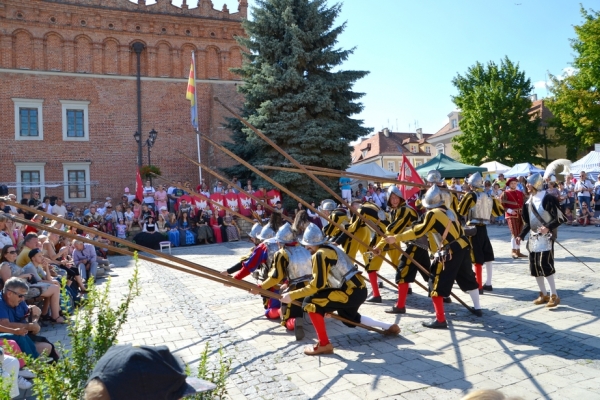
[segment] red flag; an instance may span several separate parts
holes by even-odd
[[[224,217],[225,215],[225,211],[223,207],[225,202],[224,197],[221,193],[216,192],[210,195],[210,199],[215,203],[211,203],[211,208],[215,217],[219,216]]]
[[[142,204],[143,200],[143,184],[139,167],[137,168],[136,181],[136,189],[135,194],[136,192],[136,197]]]
[[[425,184],[405,155],[403,153],[403,158],[401,167],[399,175],[399,180],[421,184]],[[401,185],[400,189],[405,199],[407,200],[411,198],[416,194],[420,192],[421,188],[417,187],[405,185]]]
[[[228,208],[236,212],[239,212],[239,207],[238,194],[231,192],[229,193],[228,193],[224,196],[225,200],[225,204],[224,205]]]

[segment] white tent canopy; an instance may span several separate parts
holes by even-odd
[[[531,173],[538,173],[542,174],[546,171],[543,169],[541,169],[529,163],[520,163],[522,164],[517,164],[504,173],[505,178],[527,176]]]
[[[395,172],[387,171],[375,163],[373,161],[372,163],[360,164],[352,166],[345,171],[349,172],[379,177],[383,179],[394,179],[398,176]]]
[[[507,171],[510,170],[510,167],[500,163],[496,161],[492,161],[481,164],[480,167],[482,167],[487,168],[488,172],[491,172],[502,173]]]
[[[600,152],[596,151],[592,151],[579,160],[571,164],[570,168],[571,172],[578,174],[582,171],[589,172],[596,172],[596,173],[600,172]]]

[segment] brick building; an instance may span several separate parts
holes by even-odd
[[[191,8],[184,0],[181,8],[171,4],[170,0],[158,0],[156,4],[146,5],[144,0],[134,3],[128,0],[1,0],[0,5],[0,162],[3,182],[14,182],[18,188],[10,190],[20,197],[27,197],[30,189],[23,185],[27,182],[46,182],[40,186],[41,194],[63,197],[67,202],[87,201],[121,194],[125,185],[134,188],[137,159],[137,145],[132,135],[137,131],[137,55],[131,47],[134,42],[145,44],[141,56],[142,142],[146,141],[149,131],[156,129],[158,137],[152,151],[152,164],[160,167],[165,178],[190,179],[194,186],[198,181],[198,168],[180,157],[177,150],[197,159],[195,132],[190,125],[190,107],[185,95],[192,51],[196,58],[197,94],[200,131],[219,141],[227,140],[228,132],[222,128],[226,111],[212,100],[215,95],[231,106],[239,106],[243,100],[235,90],[240,81],[228,68],[241,66],[242,54],[234,36],[243,34],[241,20],[247,16],[247,0],[239,0],[238,11],[231,14],[225,5],[221,11],[213,9],[211,0],[197,0],[197,7]],[[229,164],[228,158],[201,142],[203,162],[215,167]],[[72,180],[85,181],[85,185],[64,184]],[[147,149],[143,148],[143,165],[147,165]]]

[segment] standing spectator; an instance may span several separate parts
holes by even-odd
[[[251,193],[255,192],[254,191],[254,189],[252,185],[252,180],[250,179],[247,180],[247,184],[244,188],[245,191]]]
[[[547,194],[549,194],[555,196],[560,202],[560,191],[558,187],[557,188],[557,183],[554,181],[549,181],[548,183]]]
[[[51,214],[52,212],[51,198],[49,196],[45,196],[42,203],[41,202],[41,206],[45,212]]]
[[[238,180],[238,178],[234,176],[232,179],[232,183],[237,186],[240,186]],[[239,189],[238,191],[232,184],[232,190],[231,188],[232,193],[238,194],[239,193]]]
[[[224,192],[223,183],[220,181],[218,181],[216,185],[213,189],[213,193],[222,193]]]
[[[356,192],[355,197],[362,200],[367,194],[367,190],[364,188],[362,183],[359,183]],[[310,210],[309,213],[310,215]]]
[[[124,189],[124,193],[123,197],[127,197],[127,202],[130,203],[136,198],[136,196],[130,193],[130,191],[129,187],[125,187]]]
[[[595,214],[594,212],[594,217],[597,218],[600,216],[600,174],[598,174],[598,176],[597,180],[594,184],[594,208]]]
[[[208,187],[208,185],[204,184],[203,184],[201,189],[200,194],[208,198],[210,197],[210,193]]]
[[[559,202],[561,207],[561,211],[565,214],[565,211],[568,207],[569,198],[568,195],[568,191],[565,186],[565,182],[559,182],[559,189],[558,187],[559,195]]]
[[[154,198],[156,190],[151,186],[151,184],[150,180],[147,180],[143,189],[143,194],[144,198],[143,203],[148,205],[151,209],[154,209],[155,205],[155,200]]]
[[[160,208],[164,206],[165,207],[167,206],[168,196],[166,191],[164,187],[164,185],[158,185],[158,191],[157,189],[154,195],[155,203],[156,207],[155,210],[160,210]]]
[[[341,190],[341,196],[346,202],[350,203],[352,199],[351,192],[351,186],[352,182],[351,178],[350,178],[343,176],[339,179],[338,187],[339,186]]]
[[[91,277],[96,278],[97,267],[98,265],[95,247],[92,244],[84,243],[78,239],[73,242],[74,249],[72,257],[74,263],[77,267],[79,269],[80,275],[84,281]]]
[[[193,216],[193,209],[191,205],[192,204],[187,203],[187,199],[182,199],[179,208],[178,212],[178,216],[180,219],[183,213],[187,213],[190,218],[194,217]]]
[[[587,177],[585,171],[580,171],[580,178],[575,185],[574,191],[577,195],[577,199],[579,204],[580,210],[581,212],[583,204],[587,204],[589,210],[591,203],[591,195],[590,191],[593,189],[593,185],[591,181]]]
[[[52,214],[57,216],[61,216],[65,217],[67,214],[67,210],[63,202],[63,198],[57,198],[55,205],[52,208]]]
[[[176,185],[180,185],[181,183],[179,180],[177,183],[174,180],[167,190],[167,194],[169,203],[169,208],[170,212],[174,212],[175,210],[175,206],[177,199],[174,194],[174,192],[177,188]]]
[[[143,221],[141,224],[140,220],[142,211],[142,207],[139,200],[137,198],[133,200],[133,205],[132,209],[133,213],[133,222],[134,224],[138,224],[141,228],[143,224]]]
[[[501,173],[500,173],[494,183],[496,183],[498,184],[500,189],[504,190],[506,186],[506,180],[503,174]]]
[[[377,187],[373,196],[373,202],[380,208],[385,210],[386,205],[387,201],[385,195],[382,191],[380,187]]]
[[[123,218],[120,218],[117,223],[115,227],[116,229],[116,236],[121,239],[126,239],[128,231],[127,226],[124,222]]]

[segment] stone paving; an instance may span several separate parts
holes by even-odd
[[[194,368],[207,342],[210,348],[211,362],[215,364],[220,346],[233,364],[228,383],[229,398],[235,399],[458,399],[473,389],[499,389],[507,395],[517,395],[525,399],[600,399],[600,274],[594,274],[560,247],[556,247],[557,287],[562,301],[560,306],[551,310],[531,304],[539,292],[535,280],[529,276],[526,259],[512,260],[507,226],[490,226],[489,231],[497,258],[494,267],[493,291],[482,296],[483,317],[478,319],[457,303],[445,305],[450,326],[449,330],[427,330],[420,323],[433,317],[433,307],[423,291],[415,285],[407,301],[407,314],[398,317],[385,314],[383,310],[394,303],[396,294],[388,285],[381,291],[385,304],[366,304],[360,308],[362,313],[381,320],[397,322],[402,329],[401,337],[389,338],[358,328],[348,328],[331,319],[327,320],[328,331],[335,348],[335,355],[311,357],[302,354],[303,347],[315,341],[314,330],[309,326],[306,338],[299,342],[279,324],[264,318],[260,298],[245,292],[141,260],[139,267],[142,295],[133,304],[128,321],[119,337],[120,342],[154,345],[165,344]],[[221,271],[232,265],[251,247],[246,241],[224,244],[173,249],[175,255]],[[600,263],[596,254],[600,229],[593,227],[566,227],[560,227],[559,238],[562,244],[600,273]],[[111,293],[114,300],[122,296],[133,270],[133,261],[126,257],[112,257],[117,267],[112,274]],[[65,340],[64,327],[44,332],[52,340]],[[393,281],[394,270],[384,266],[381,273]],[[470,297],[456,288],[455,292],[470,305]]]

